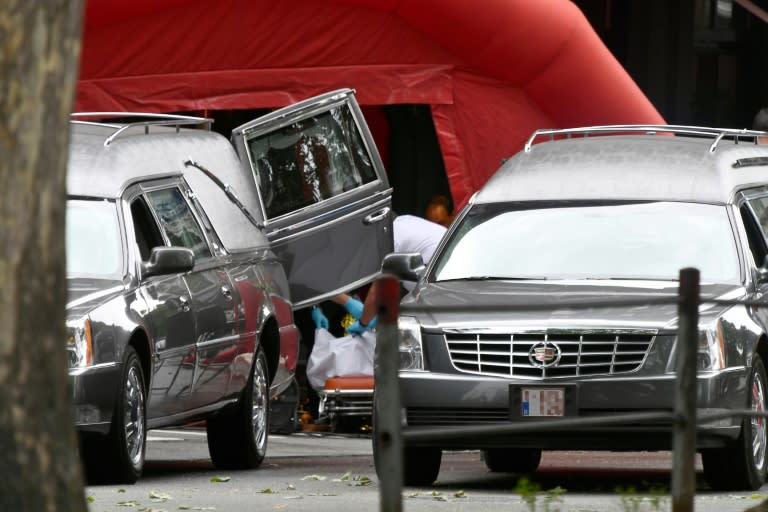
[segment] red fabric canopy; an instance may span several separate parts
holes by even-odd
[[[464,0],[141,0],[123,2],[88,0],[87,5],[76,110],[165,112],[205,110],[275,108],[336,88],[353,87],[362,106],[410,103],[430,105],[454,201],[460,207],[497,168],[501,159],[517,152],[535,128],[630,123],[664,124],[664,120],[594,33],[586,18],[570,0],[485,0],[481,3]]]

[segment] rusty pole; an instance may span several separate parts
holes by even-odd
[[[397,325],[400,295],[400,284],[397,278],[385,275],[376,281],[376,287],[378,310],[378,323],[375,361],[374,438],[374,456],[379,480],[380,512],[402,512],[403,467],[402,438],[400,419],[400,390],[398,377],[400,360],[399,351],[399,334]]]
[[[675,418],[673,428],[672,512],[693,512],[696,483],[695,478],[697,382],[696,378],[697,368],[697,359],[700,283],[699,271],[694,268],[685,268],[680,270],[679,285],[678,327],[675,399]]]

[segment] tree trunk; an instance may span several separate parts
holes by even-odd
[[[1,0],[0,5],[0,469],[0,510],[35,511],[83,511],[87,510],[72,413],[72,400],[66,360],[64,306],[66,302],[65,267],[65,183],[70,114],[78,70],[83,0]]]

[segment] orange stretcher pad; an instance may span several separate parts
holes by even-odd
[[[320,397],[320,412],[327,414],[333,420],[343,416],[364,416],[372,414],[373,402],[374,376],[355,376],[353,377],[333,377],[326,380],[324,387],[319,393]]]

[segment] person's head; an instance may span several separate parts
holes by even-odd
[[[753,120],[752,129],[755,130],[764,131],[768,132],[768,107],[759,110],[755,116]],[[768,137],[762,137],[758,137],[757,142],[763,144],[768,143]]]
[[[425,217],[429,220],[447,227],[450,225],[452,218],[446,206],[443,204],[432,202],[427,205],[425,212]]]
[[[753,120],[752,130],[768,131],[768,107],[759,110]]]

